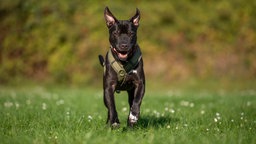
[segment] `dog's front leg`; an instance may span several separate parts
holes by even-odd
[[[120,123],[118,117],[118,115],[116,109],[114,95],[114,90],[115,90],[113,85],[107,85],[104,89],[104,101],[106,108],[107,106],[108,112],[107,124],[109,124],[113,127],[118,127]]]
[[[144,94],[145,90],[145,86],[143,81],[138,81],[140,82],[136,83],[136,86],[134,90],[134,94],[133,95],[129,94],[130,108],[130,112],[128,118],[128,126],[133,127],[134,124],[137,123],[138,119],[139,119],[140,111],[140,107]],[[132,103],[131,101],[132,99]]]

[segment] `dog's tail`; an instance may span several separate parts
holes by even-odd
[[[104,66],[105,65],[104,58],[102,55],[99,55],[98,57],[101,65]]]

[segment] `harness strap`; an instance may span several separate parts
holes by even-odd
[[[108,55],[108,59],[113,69],[114,69],[118,76],[118,81],[122,81],[125,77],[127,73],[126,72],[122,65],[116,61],[111,50],[109,50]]]
[[[115,71],[116,72],[118,77],[118,81],[123,83],[124,82],[126,77],[128,73],[136,67],[141,59],[142,55],[141,57],[141,52],[139,48],[137,48],[136,51],[133,56],[126,64],[122,65],[120,62],[116,61],[113,55],[113,53],[110,49],[108,52],[108,59],[112,67]]]

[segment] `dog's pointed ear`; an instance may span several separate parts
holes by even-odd
[[[106,22],[107,26],[110,27],[116,23],[117,21],[117,20],[111,12],[107,6],[104,11],[104,15]]]
[[[136,8],[136,13],[130,20],[135,26],[139,26],[140,14],[140,12],[138,8]]]

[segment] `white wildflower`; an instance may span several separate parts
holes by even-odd
[[[13,103],[8,101],[4,103],[4,106],[8,108],[12,107],[13,105]]]
[[[66,115],[67,120],[71,119],[70,118],[70,112],[68,111],[67,110]]]
[[[249,100],[247,103],[248,108],[250,105],[251,107],[251,102]]]
[[[17,110],[20,106],[20,105],[17,101],[15,104]]]
[[[123,112],[126,112],[127,110],[126,106],[125,108],[124,106],[122,109]]]
[[[206,113],[205,112],[204,110],[200,110],[202,111],[200,112],[202,115]]]
[[[216,118],[214,119],[218,120],[214,122],[216,122],[221,119],[220,115],[221,114],[217,112],[216,114]]]
[[[239,115],[241,115],[240,119],[243,120],[244,119],[243,115],[244,117],[244,112],[243,112]]]
[[[59,105],[57,106],[62,105],[64,104],[64,100],[62,98],[60,101],[59,99],[56,103],[56,105]]]
[[[190,103],[187,101],[181,101],[180,104],[181,106],[185,106],[185,107],[189,106]]]
[[[90,123],[93,118],[91,115],[88,115],[88,120]]]
[[[175,110],[174,109],[170,109],[169,112],[171,113],[175,113]]]
[[[160,112],[158,112],[155,110],[152,112],[157,116],[155,117],[160,117]]]
[[[42,103],[42,109],[45,110],[47,109],[47,107],[46,103]]]
[[[190,103],[190,107],[194,107],[194,103]]]

